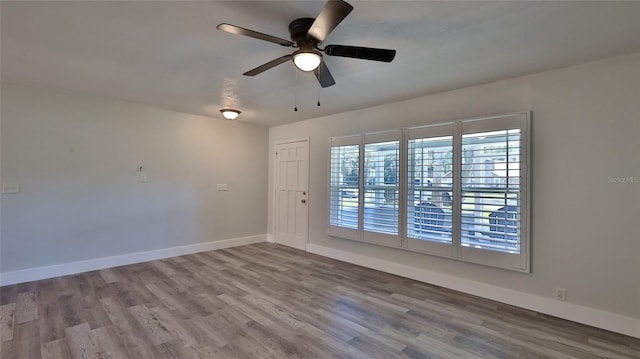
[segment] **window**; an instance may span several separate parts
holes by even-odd
[[[400,246],[399,224],[400,206],[399,200],[400,182],[400,144],[402,137],[402,131],[398,130],[377,133],[365,134],[364,139],[364,179],[363,186],[364,194],[363,203],[363,240],[384,245]]]
[[[499,267],[523,271],[529,271],[528,204],[528,140],[529,112],[513,114],[348,137],[332,138],[331,155],[330,235],[359,240]]]
[[[332,139],[330,150],[330,174],[329,229],[330,234],[355,239],[359,236],[357,231],[360,227],[359,222],[359,202],[360,155],[360,136],[351,136],[338,139]]]
[[[461,175],[462,197],[462,246],[472,247],[495,251],[514,253],[520,253],[520,199],[520,129],[504,130],[466,134],[462,136],[462,170]]]
[[[407,248],[445,255],[454,255],[453,240],[453,207],[454,203],[453,178],[454,171],[453,152],[453,142],[454,128],[453,124],[438,125],[407,129],[408,152],[407,214]]]
[[[521,113],[480,120],[469,120],[460,122],[460,173],[459,177],[460,205],[460,240],[459,257],[464,260],[524,271],[528,270],[529,264],[528,249],[529,245],[528,230],[528,141],[529,113]]]
[[[367,231],[397,235],[398,233],[398,214],[399,210],[398,185],[399,145],[399,141],[386,142],[369,144],[365,144],[365,152],[364,213],[364,229]]]

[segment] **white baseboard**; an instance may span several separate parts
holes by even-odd
[[[275,243],[275,239],[273,234],[267,234],[266,237],[266,241],[271,243]]]
[[[202,252],[262,242],[266,242],[267,236],[265,235],[252,236],[236,238],[167,248],[92,259],[80,261],[13,271],[9,272],[0,273],[0,285],[8,285],[61,276],[137,263]]]
[[[513,290],[432,271],[422,269],[381,259],[374,258],[315,244],[308,243],[307,248],[308,252],[404,277],[493,300],[557,317],[619,333],[634,337],[640,338],[640,319],[634,318],[566,302]]]

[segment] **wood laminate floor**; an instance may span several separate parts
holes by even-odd
[[[640,340],[525,310],[273,244],[262,243],[20,284],[0,288],[0,358],[151,358],[241,358],[289,359],[293,358],[640,358]]]

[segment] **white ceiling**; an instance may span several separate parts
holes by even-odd
[[[173,1],[12,2],[1,1],[1,73],[3,81],[34,83],[148,104],[168,109],[220,118],[219,108],[234,107],[244,112],[239,121],[270,126],[298,121],[569,65],[619,54],[640,50],[640,2],[501,2],[349,1],[355,9],[323,43],[397,49],[397,55],[392,64],[325,56],[325,60],[338,84],[320,91],[321,107],[316,106],[319,86],[313,74],[297,74],[292,63],[286,63],[255,77],[243,77],[242,73],[266,62],[291,52],[291,48],[215,30],[217,24],[225,22],[288,39],[288,22],[300,17],[315,17],[325,4],[324,0],[310,1],[215,1],[207,2]],[[293,112],[295,94],[299,111]]]

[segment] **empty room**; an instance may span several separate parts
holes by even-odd
[[[0,358],[240,359],[407,358],[640,358],[640,1],[360,1],[352,0],[258,1],[1,1],[0,9]]]

